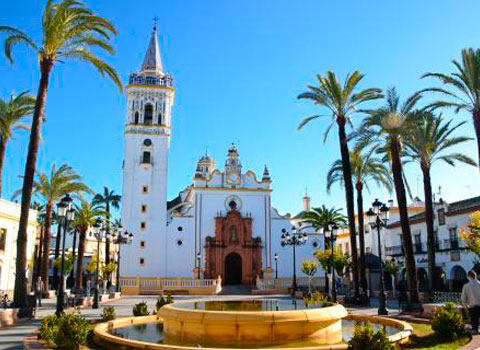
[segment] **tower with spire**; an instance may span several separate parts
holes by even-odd
[[[162,63],[157,34],[156,25],[154,25],[140,71],[130,74],[128,84],[126,88],[127,106],[124,136],[125,142],[125,155],[123,169],[122,222],[124,229],[135,233],[136,238],[133,244],[128,247],[122,257],[121,266],[122,275],[127,276],[140,271],[142,276],[165,276],[166,242],[167,196],[167,175],[168,155],[170,136],[171,114],[174,98],[173,78],[165,72]]]

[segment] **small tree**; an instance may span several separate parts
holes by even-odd
[[[102,281],[108,280],[110,275],[114,272],[116,268],[116,264],[113,262],[111,262],[107,264],[101,264],[101,277],[100,277]]]
[[[343,254],[340,248],[338,246],[334,251],[333,261],[334,265],[336,271],[339,276],[344,276],[346,272],[347,272],[351,265],[351,256],[347,253]],[[317,250],[314,254],[314,256],[319,262],[325,272],[329,272],[331,268],[332,256],[331,249],[327,249],[323,250]]]
[[[318,261],[306,259],[302,261],[301,265],[301,269],[303,273],[307,275],[308,279],[308,290],[309,296],[311,293],[311,280],[316,273],[320,263],[316,262]]]
[[[66,277],[73,269],[75,260],[72,253],[70,252],[65,254],[64,271],[64,276]],[[61,256],[60,256],[54,260],[53,265],[56,268],[60,271],[61,267]]]
[[[468,224],[466,228],[460,228],[460,236],[462,240],[466,243],[466,248],[476,254],[479,259],[480,257],[480,211],[476,211],[470,215],[471,220]]]
[[[384,261],[383,263],[383,267],[384,271],[391,275],[392,279],[392,287],[394,293],[395,291],[395,280],[396,276],[400,270],[401,267],[400,264],[399,264],[394,261],[390,260],[388,261]]]

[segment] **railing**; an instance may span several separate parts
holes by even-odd
[[[222,283],[221,278],[215,279],[204,279],[182,278],[147,278],[127,277],[123,277],[119,279],[121,288],[123,294],[129,294],[133,295],[144,294],[159,294],[169,291],[186,292],[189,294],[209,295],[214,294],[218,294],[221,290]]]
[[[404,247],[400,245],[398,246],[385,247],[385,251],[386,255],[393,256],[399,255],[403,255],[404,253],[403,248]]]
[[[461,293],[455,292],[434,292],[433,295],[434,302],[437,303],[451,302],[460,303],[461,299]]]
[[[287,290],[292,286],[293,278],[289,277],[281,277],[283,278],[271,279],[262,279],[258,278],[256,282],[256,286],[258,290],[274,290],[281,291]],[[311,279],[311,287],[316,288],[323,288],[325,285],[325,277],[315,277]],[[297,277],[297,287],[308,287],[308,277]]]
[[[140,75],[135,73],[129,75],[129,84],[136,85],[149,85],[156,86],[173,87],[173,79],[170,75],[166,75],[162,77],[156,77]]]

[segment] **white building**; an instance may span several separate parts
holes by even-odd
[[[0,199],[0,291],[8,294],[12,296],[15,281],[17,242],[18,231],[20,215],[20,205],[6,200]],[[33,262],[37,233],[37,210],[30,210],[27,231],[28,238],[27,243],[27,271],[25,271],[29,281],[31,281],[33,270]]]
[[[193,183],[172,200],[167,202],[166,195],[167,164],[174,90],[172,77],[163,72],[155,27],[140,72],[131,75],[127,89],[127,117],[125,129],[125,155],[123,177],[122,226],[135,234],[135,242],[122,250],[121,273],[123,277],[193,277],[199,274],[207,278],[215,278],[220,275],[225,283],[252,285],[257,277],[275,267],[274,255],[278,253],[278,276],[292,276],[292,246],[281,247],[281,232],[291,232],[292,224],[289,215],[280,215],[271,203],[271,178],[266,166],[260,179],[253,171],[244,171],[237,149],[233,144],[228,150],[224,167],[218,170],[213,159],[206,154],[198,162],[193,178]],[[297,273],[301,275],[299,265],[302,258],[311,258],[316,247],[323,246],[323,239],[314,237],[305,245],[297,247]],[[303,206],[310,204],[306,197]]]

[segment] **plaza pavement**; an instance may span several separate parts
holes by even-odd
[[[44,299],[42,303],[42,307],[37,308],[36,319],[25,319],[14,325],[9,327],[0,328],[0,350],[19,350],[23,349],[23,341],[24,337],[33,333],[39,326],[42,318],[55,313],[55,305],[56,299]],[[142,301],[147,301],[149,311],[155,310],[155,305],[157,296],[125,296],[118,300],[103,303],[99,309],[85,308],[81,309],[81,314],[88,319],[99,319],[104,306],[111,305],[115,307],[117,317],[127,317],[132,316],[132,309],[133,305]],[[357,314],[366,314],[373,315],[377,313],[376,307],[371,307],[367,308],[357,308],[353,309],[347,308],[349,312]],[[176,301],[192,299],[207,298],[203,296],[173,296]],[[222,295],[214,298],[222,299],[245,298],[245,295]],[[276,296],[249,296],[249,298],[271,298]],[[391,310],[393,314],[398,310]],[[280,297],[286,297],[283,295]],[[212,298],[210,295],[208,298]]]

